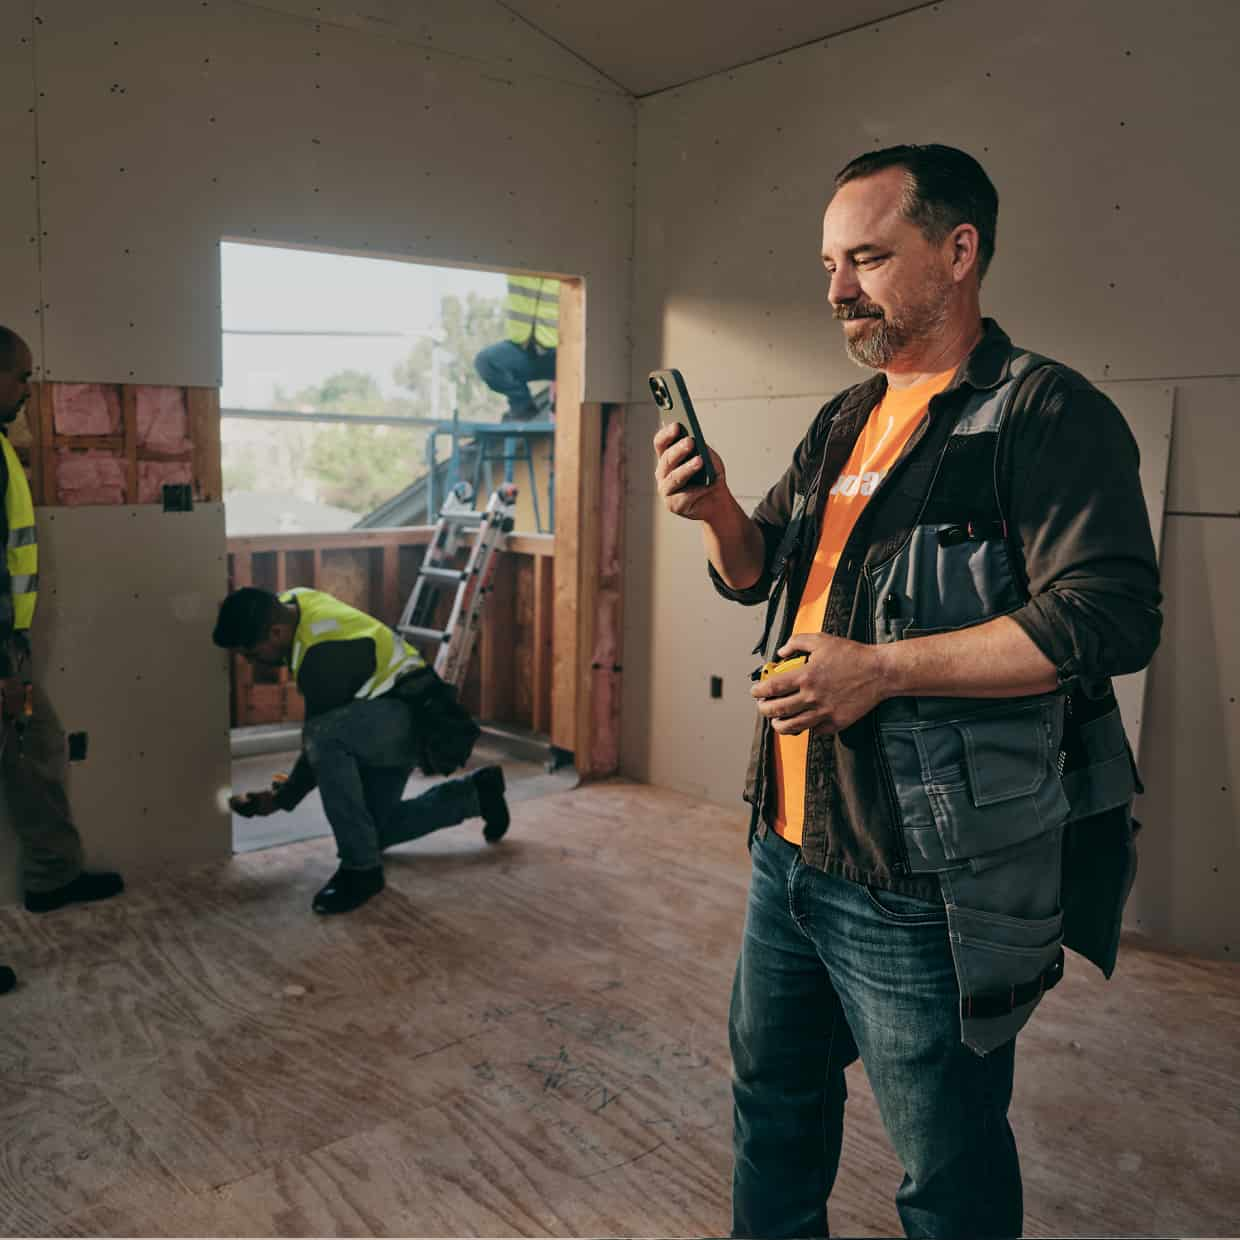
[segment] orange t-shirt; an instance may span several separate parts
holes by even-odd
[[[828,494],[818,545],[794,622],[793,633],[821,633],[827,601],[836,566],[860,513],[927,413],[930,398],[946,388],[955,371],[946,371],[905,389],[888,388],[882,400],[871,413],[842,472]],[[775,830],[788,841],[799,845],[803,839],[806,769],[810,732],[793,735],[775,735],[775,771],[778,797]]]

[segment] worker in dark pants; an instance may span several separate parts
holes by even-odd
[[[3,748],[0,763],[6,801],[21,846],[24,904],[29,912],[46,913],[72,903],[97,901],[120,893],[124,885],[120,874],[83,870],[81,841],[65,791],[66,767],[65,737],[47,695],[30,678],[30,632],[37,604],[38,554],[33,503],[28,481],[6,431],[29,399],[33,359],[28,345],[14,331],[0,326],[0,526],[0,545],[6,549],[0,576],[0,729]],[[14,985],[10,970],[0,970],[0,993]]]
[[[229,595],[221,605],[213,641],[267,669],[288,666],[307,705],[302,752],[287,780],[266,790],[232,798],[231,807],[242,816],[261,816],[293,808],[317,785],[337,844],[340,868],[313,899],[313,911],[325,914],[350,912],[384,888],[383,850],[478,816],[484,820],[484,838],[491,844],[503,837],[510,823],[501,767],[488,765],[465,777],[446,781],[415,798],[402,800],[405,785],[416,766],[428,774],[448,774],[465,764],[480,729],[456,701],[455,691],[428,668],[418,651],[387,625],[323,592],[297,588],[280,595],[247,586]]]
[[[475,370],[489,387],[506,398],[509,407],[503,416],[505,421],[524,421],[534,418],[540,411],[529,389],[529,382],[555,379],[559,331],[559,280],[529,276],[509,276],[506,309],[507,339],[482,349],[475,357]]]

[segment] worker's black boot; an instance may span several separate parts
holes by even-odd
[[[29,912],[43,913],[55,910],[71,903],[81,903],[99,901],[119,894],[125,888],[121,874],[110,872],[83,872],[66,884],[47,892],[26,892],[24,899],[25,907]]]
[[[313,911],[322,914],[334,914],[348,912],[360,906],[384,888],[384,874],[382,866],[361,870],[340,868],[315,896],[312,905]]]
[[[496,765],[481,768],[472,774],[478,797],[480,813],[484,820],[484,839],[489,843],[495,843],[503,837],[510,825],[510,814],[505,798],[505,783],[502,768]]]

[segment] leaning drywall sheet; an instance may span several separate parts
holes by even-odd
[[[646,370],[664,362],[701,373],[700,396],[790,394],[831,389],[840,361],[825,306],[826,282],[819,264],[820,221],[834,173],[856,154],[895,143],[941,141],[966,148],[981,159],[1001,193],[998,253],[986,285],[986,306],[1019,341],[1070,363],[1091,378],[1149,378],[1236,373],[1232,302],[1240,276],[1240,248],[1232,243],[1240,167],[1217,154],[1228,147],[1237,103],[1234,49],[1240,41],[1240,7],[1227,0],[1208,0],[1174,9],[1115,0],[1052,0],[1034,7],[1011,0],[952,0],[640,102],[633,393],[639,395]],[[1064,83],[1089,83],[1090,106]]]
[[[166,513],[154,506],[39,510],[41,593],[35,628],[35,675],[45,687],[67,733],[86,734],[86,759],[70,766],[70,799],[90,860],[138,874],[223,858],[231,852],[231,818],[222,803],[230,778],[226,657],[210,643],[216,609],[227,588],[222,504],[206,504],[186,513]],[[14,884],[11,869],[0,880],[9,892]]]
[[[586,396],[614,400],[627,390],[626,328],[630,278],[633,102],[615,93],[546,77],[497,72],[491,62],[438,53],[342,26],[310,22],[246,4],[177,2],[157,7],[134,0],[102,7],[83,0],[43,0],[39,33],[40,121],[46,164],[39,169],[45,216],[46,366],[54,378],[215,386],[220,378],[219,240],[229,238],[497,268],[532,269],[585,276],[590,300]]]
[[[32,51],[32,3],[12,1],[0,7],[0,149],[3,153],[4,187],[0,197],[0,318],[0,323],[18,332],[31,344],[37,365],[40,340],[40,296],[38,266],[39,229],[36,176],[38,165],[33,108],[34,94]]]
[[[1166,504],[1169,461],[1171,456],[1175,389],[1165,384],[1125,383],[1099,385],[1121,410],[1134,434],[1141,457],[1141,482],[1156,548],[1160,549]],[[1139,762],[1147,686],[1148,670],[1116,678],[1115,688],[1130,745]]]
[[[1168,486],[1168,510],[1172,512],[1206,514],[1235,517],[1240,516],[1240,436],[1240,376],[1222,378],[1178,380],[1176,386],[1176,420],[1175,443]]]
[[[1162,647],[1151,668],[1142,770],[1147,792],[1137,803],[1136,817],[1145,824],[1139,838],[1139,871],[1125,922],[1158,940],[1218,957],[1235,959],[1240,950],[1240,903],[1235,899],[1240,868],[1240,647],[1236,639],[1236,618],[1240,613],[1240,579],[1232,569],[1240,560],[1240,520],[1178,515],[1167,518],[1164,541],[1163,580],[1166,619]]]

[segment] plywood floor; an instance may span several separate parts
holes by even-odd
[[[0,912],[0,958],[17,966],[23,986],[0,1000],[0,1227],[5,1234],[242,1235],[726,1235],[730,1136],[725,1012],[747,881],[740,816],[657,790],[616,782],[520,803],[508,842],[488,849],[475,825],[442,833],[389,856],[389,890],[360,912],[332,920],[312,917],[307,902],[333,864],[330,840],[311,840],[142,887],[111,903],[34,918],[14,909]],[[1129,944],[1116,980],[1105,986],[1078,963],[1022,1038],[1015,1119],[1025,1162],[1028,1235],[1233,1235],[1240,1215],[1240,1088],[1235,1034],[1240,1025],[1240,979],[1233,965],[1167,956]],[[898,1235],[892,1195],[900,1177],[860,1069],[853,1070],[845,1155],[833,1207],[833,1227],[840,1235]]]

